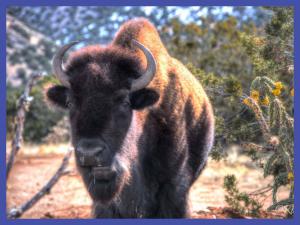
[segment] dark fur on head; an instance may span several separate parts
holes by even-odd
[[[131,52],[125,49],[123,49],[117,46],[111,46],[108,48],[103,48],[99,46],[89,46],[71,54],[71,55],[66,68],[67,73],[70,78],[70,82],[74,91],[80,95],[83,90],[91,91],[91,89],[96,88],[92,91],[96,91],[103,88],[108,89],[107,91],[112,91],[122,89],[129,89],[131,80],[138,78],[142,73],[141,63],[139,58]]]
[[[159,97],[158,93],[150,89],[144,89],[131,93],[130,92],[131,81],[141,76],[142,72],[141,63],[139,58],[127,49],[123,49],[117,46],[112,46],[105,48],[98,46],[88,46],[72,54],[68,60],[66,68],[66,72],[69,77],[71,89],[61,86],[56,86],[49,89],[47,93],[49,99],[62,107],[69,107],[72,132],[72,137],[73,145],[76,147],[80,138],[102,136],[105,140],[111,151],[109,155],[112,168],[116,171],[116,176],[109,182],[103,183],[99,183],[91,173],[91,168],[82,167],[78,167],[84,179],[86,185],[90,194],[93,199],[104,203],[109,202],[121,191],[124,185],[130,181],[130,171],[131,164],[129,155],[132,151],[127,152],[122,150],[122,145],[130,125],[131,121],[132,109],[141,109],[156,102]],[[131,108],[122,105],[128,101]],[[114,127],[118,129],[111,129]]]

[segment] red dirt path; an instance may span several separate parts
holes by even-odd
[[[210,160],[206,168],[203,173],[193,186],[190,193],[190,200],[193,212],[193,218],[230,218],[239,217],[227,207],[224,199],[223,180],[224,176],[228,174],[235,174],[239,182],[239,188],[243,191],[251,192],[266,185],[271,180],[262,178],[262,173],[256,168],[245,158],[238,157],[235,162],[217,162]],[[75,168],[74,158],[72,156],[68,169],[71,173],[62,177],[49,194],[44,197],[33,207],[24,214],[21,218],[89,218],[91,201]],[[8,208],[18,206],[26,201],[34,195],[56,171],[61,162],[63,155],[50,153],[52,154],[38,154],[44,157],[39,157],[32,155],[19,155],[7,184],[7,204]],[[284,214],[281,212],[264,213],[260,216],[264,218],[282,218]],[[271,202],[271,195],[264,202],[266,208]],[[286,190],[281,190],[281,197],[287,196]]]

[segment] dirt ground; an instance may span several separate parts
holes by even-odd
[[[227,206],[224,198],[223,181],[224,176],[230,174],[234,174],[238,180],[240,190],[249,193],[266,186],[269,182],[271,178],[265,179],[262,176],[262,172],[257,169],[247,157],[235,155],[226,161],[217,162],[210,159],[206,168],[200,177],[191,188],[190,195],[190,201],[194,218],[236,218],[240,216],[234,214]],[[26,146],[26,151],[20,152],[9,179],[7,183],[7,209],[21,205],[33,196],[49,179],[54,174],[61,162],[66,145],[60,145],[58,146]],[[33,207],[24,214],[21,218],[90,218],[90,209],[91,201],[76,170],[73,155],[68,168],[71,172],[61,178],[48,195],[44,197]],[[279,211],[275,212],[262,213],[262,218],[282,218],[285,214]],[[271,202],[271,197],[269,194],[264,200],[264,208],[268,207]],[[283,189],[280,192],[280,199],[288,195],[287,190]]]

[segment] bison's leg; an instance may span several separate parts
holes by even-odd
[[[158,196],[158,208],[157,215],[154,217],[161,218],[184,218],[189,217],[190,213],[189,209],[188,198],[189,187],[190,181],[186,178],[188,177],[178,175],[178,177],[175,182],[173,179],[173,182],[168,182],[162,185],[159,191]]]
[[[193,175],[193,182],[198,178],[202,171],[205,167],[207,163],[208,156],[213,144],[214,138],[214,121],[213,114],[211,111],[211,107],[207,105],[207,106],[203,108],[203,112],[201,118],[197,121],[197,125],[193,129],[189,129],[188,137],[189,151],[189,158],[188,163],[191,168]]]

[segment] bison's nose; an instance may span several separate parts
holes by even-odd
[[[77,159],[78,159],[81,166],[105,166],[102,164],[106,164],[108,157],[108,150],[104,142],[98,139],[81,139],[78,143],[76,147],[76,153]]]

